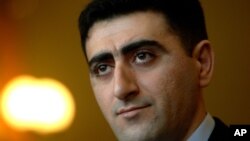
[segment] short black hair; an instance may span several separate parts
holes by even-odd
[[[136,12],[151,11],[163,14],[171,29],[178,36],[179,36],[182,43],[185,49],[190,56],[193,50],[193,49],[199,41],[209,38],[208,37],[205,24],[205,22],[203,10],[199,1],[200,0],[92,0],[82,12],[79,18],[79,28],[81,37],[82,47],[86,56],[86,41],[88,37],[88,33],[90,29],[96,22],[100,21],[107,20],[117,17]]]

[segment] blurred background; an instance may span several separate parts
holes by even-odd
[[[58,87],[49,87],[51,83],[60,85],[66,91],[64,96],[59,103],[63,101],[67,111],[72,111],[64,114],[70,115],[66,125],[58,130],[53,131],[46,133],[42,132],[40,128],[36,130],[30,127],[26,130],[22,130],[22,125],[18,128],[13,127],[6,119],[5,109],[1,108],[0,113],[0,141],[78,141],[83,140],[98,141],[102,140],[113,141],[115,140],[113,133],[104,119],[95,101],[89,82],[86,62],[81,49],[80,40],[78,29],[78,17],[81,11],[89,1],[85,0],[0,0],[0,92],[1,107],[4,105],[4,96],[9,85],[17,78],[28,78],[23,81],[22,86],[29,87],[32,83],[32,87],[39,91],[44,89],[48,90],[55,91],[54,95],[60,97],[55,89]],[[250,0],[201,0],[205,12],[208,34],[215,52],[216,58],[214,76],[211,84],[205,91],[205,98],[208,111],[213,115],[219,117],[227,124],[250,124],[250,105],[249,101],[250,97],[250,41],[249,37],[250,31]],[[48,106],[49,102],[45,100],[43,107]],[[22,111],[19,105],[18,111]],[[49,123],[47,127],[53,127]],[[24,98],[23,102],[27,103]],[[49,97],[46,99],[53,99]],[[34,106],[33,109],[38,108]]]

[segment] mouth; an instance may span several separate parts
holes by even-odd
[[[141,112],[143,110],[151,106],[152,105],[144,105],[142,106],[131,106],[122,108],[118,110],[117,115],[117,116],[121,116],[128,119],[131,118],[135,117],[135,116]]]

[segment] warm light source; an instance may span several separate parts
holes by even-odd
[[[65,129],[72,123],[75,111],[75,105],[72,96],[70,92],[63,84],[58,81],[49,78],[37,79],[33,77],[29,76],[19,76],[8,83],[4,89],[3,94],[1,100],[1,109],[4,120],[12,127],[18,130],[25,130],[33,131],[41,133],[50,133],[57,132],[61,131]]]

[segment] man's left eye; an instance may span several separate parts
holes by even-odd
[[[153,55],[151,53],[145,52],[140,52],[136,54],[135,57],[134,62],[137,64],[144,64],[149,62],[153,59]]]

